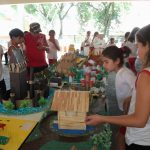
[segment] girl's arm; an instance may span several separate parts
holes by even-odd
[[[109,123],[124,126],[134,127],[138,127],[141,128],[145,126],[147,122],[150,115],[150,90],[149,92],[150,86],[150,76],[145,73],[141,73],[141,74],[139,77],[137,84],[137,91],[136,98],[137,96],[135,107],[135,111],[133,114],[120,116],[101,116],[97,115],[89,116],[86,118],[86,123],[90,125],[96,125],[100,123]]]
[[[15,47],[11,46],[8,48],[8,55],[11,56],[12,54],[12,49]]]

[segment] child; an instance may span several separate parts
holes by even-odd
[[[124,58],[129,55],[129,53],[126,49],[126,47],[123,49],[122,47],[121,49],[115,46],[109,46],[102,52],[103,58],[104,66],[107,70],[109,72],[115,71],[116,72],[116,76],[115,83],[116,93],[119,109],[126,114],[128,110],[128,108],[132,93],[136,77],[135,76],[133,72],[124,66]],[[120,132],[118,132],[117,137],[117,142],[118,150],[123,150],[125,146],[123,146],[124,137],[124,133],[125,129],[124,128],[120,128]],[[119,145],[118,143],[123,143]]]
[[[125,134],[126,142],[126,150],[149,150],[150,148],[150,91],[149,93],[150,85],[150,25],[147,25],[138,31],[136,35],[136,39],[139,57],[143,65],[143,69],[139,74],[136,81],[133,91],[129,110],[128,115],[118,116],[102,116],[96,115],[88,116],[86,120],[86,124],[91,125],[96,125],[102,123],[110,123],[119,125],[123,126],[127,126],[126,135]]]
[[[107,46],[107,47],[112,46],[116,46],[115,41],[115,39],[114,38],[110,38],[110,40]]]
[[[54,64],[57,62],[57,51],[60,51],[60,48],[59,43],[57,39],[55,39],[55,31],[54,30],[50,30],[49,33],[50,38],[47,40],[48,46],[49,46],[48,57],[49,61],[49,65]]]
[[[12,29],[9,33],[10,39],[11,39],[10,44],[8,50],[9,58],[10,56],[9,62],[10,64],[15,63],[19,63],[24,61],[23,57],[23,53],[19,45],[24,42],[24,34],[20,29],[14,28],[16,29]]]
[[[124,66],[124,58],[126,51],[122,51],[122,49],[121,49],[116,46],[109,46],[102,52],[103,58],[103,64],[106,70],[109,72],[115,71],[117,73],[116,76],[115,84],[116,90],[116,94],[118,102],[118,105],[121,111],[124,111],[123,106],[123,104],[124,100],[130,97],[131,97],[134,84],[135,80],[135,76],[132,71],[131,71]]]
[[[16,95],[15,96],[16,99],[21,99],[25,97],[26,93],[26,83],[27,85],[26,78],[26,62],[25,58],[23,54],[23,52],[20,46],[20,44],[24,42],[24,34],[20,29],[16,28],[14,29],[13,29],[9,32],[10,40],[11,38],[10,45],[8,50],[9,58],[10,76],[10,80],[11,90],[13,90],[14,91]]]

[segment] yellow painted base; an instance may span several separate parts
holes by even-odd
[[[16,119],[14,118],[0,117],[0,123],[6,124],[5,128],[4,129],[4,130],[0,128],[0,136],[5,136],[9,137],[9,142],[5,145],[0,145],[0,149],[7,150],[17,150],[25,140],[30,133],[36,125],[37,123],[37,121],[26,120]]]

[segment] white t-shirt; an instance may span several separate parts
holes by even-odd
[[[129,41],[128,41],[123,45],[129,47],[131,51],[131,52],[130,56],[132,56],[136,57],[137,55],[137,48],[135,44],[136,43],[133,43]]]
[[[3,55],[3,49],[1,45],[0,46],[0,82],[3,78],[3,69],[1,56]]]
[[[116,94],[118,103],[119,109],[123,111],[123,105],[124,99],[131,96],[132,94],[135,83],[136,78],[133,72],[127,68],[125,67],[123,67],[117,72],[116,77],[115,84],[116,90]]]
[[[47,53],[48,59],[57,59],[57,52],[58,50],[53,43],[48,40],[47,41],[49,48],[48,55]],[[59,43],[57,39],[55,39],[55,42],[59,48]]]
[[[133,143],[139,145],[144,145],[142,146],[146,145],[144,146],[148,145],[149,147],[150,143],[150,116],[144,128],[143,128],[127,127],[126,133],[125,138],[126,136],[126,143],[129,145]],[[136,96],[136,89],[134,85],[134,88],[131,101],[130,104],[129,110],[128,114],[133,114],[135,110]],[[150,68],[148,69],[149,68],[145,69],[148,70],[150,73]]]
[[[96,49],[99,48],[105,48],[105,41],[99,38],[100,37],[95,37],[92,43],[94,48]]]
[[[90,47],[91,43],[91,39],[90,36],[87,36],[83,42],[81,43],[81,47],[86,47]],[[88,45],[89,46],[87,46],[87,45]]]

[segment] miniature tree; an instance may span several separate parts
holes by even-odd
[[[109,125],[107,124],[105,124],[103,129],[100,133],[96,134],[95,134],[91,137],[93,144],[94,145],[98,147],[99,147],[100,145],[104,148],[102,149],[109,150],[111,146],[111,141],[110,143],[111,140],[112,132]]]

